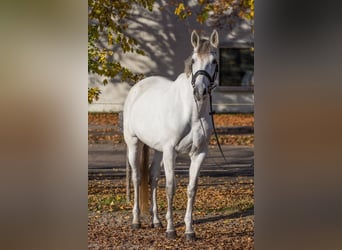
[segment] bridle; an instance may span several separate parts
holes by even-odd
[[[217,76],[218,70],[218,64],[216,63],[214,74],[211,77],[208,72],[204,70],[199,70],[194,74],[193,75],[193,70],[192,65],[193,67],[193,62],[192,60],[191,67],[191,74],[192,78],[191,83],[193,88],[195,88],[195,82],[197,77],[201,75],[205,76],[209,80],[210,84],[208,88],[208,94],[210,94],[213,88],[214,89],[216,87],[214,84],[215,81]],[[203,94],[206,94],[206,90],[205,88],[205,93]]]

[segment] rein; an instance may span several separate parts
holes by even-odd
[[[211,116],[211,119],[213,127],[215,138],[221,154],[226,163],[228,163],[228,162],[225,157],[220,143],[218,138],[213,116],[215,113],[214,109],[213,111],[212,98],[212,90],[216,88],[216,85],[214,85],[214,82],[217,76],[218,70],[218,66],[216,63],[215,71],[212,77],[211,77],[207,71],[203,70],[198,70],[194,75],[192,69],[192,64],[191,66],[191,70],[192,78],[191,83],[193,88],[195,88],[195,84],[196,78],[200,75],[202,75],[208,78],[210,83],[208,90],[209,97],[210,109],[209,115]]]
[[[214,121],[214,117],[215,111],[213,110],[212,101],[212,96],[211,92],[212,88],[209,92],[210,107],[210,111],[209,113],[211,117],[213,127],[215,138],[221,154],[226,163],[228,163],[228,162],[225,157],[220,143],[218,138],[216,129]]]

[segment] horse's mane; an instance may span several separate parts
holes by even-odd
[[[187,77],[189,77],[191,73],[192,56],[189,56],[184,62],[185,67],[184,72],[185,73]]]
[[[199,57],[201,57],[208,54],[210,51],[210,44],[209,40],[203,39],[201,39],[199,43],[199,45],[197,51]],[[192,57],[193,56],[189,56],[184,62],[185,66],[184,73],[185,73],[187,77],[189,77],[191,73]]]

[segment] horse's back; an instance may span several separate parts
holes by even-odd
[[[155,77],[149,77],[142,80],[133,86],[130,90],[127,96],[125,103],[125,113],[128,113],[130,109],[131,109],[135,102],[147,93],[149,95],[157,95],[160,93],[162,93],[167,90],[172,82],[166,78],[154,76]]]
[[[173,82],[168,79],[164,77],[157,76],[154,76],[143,79],[132,87],[129,94],[130,95],[133,93],[135,93],[135,95],[140,95],[150,89],[153,88],[157,90],[164,90],[168,88],[172,83]]]

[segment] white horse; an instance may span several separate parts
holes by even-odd
[[[210,114],[209,96],[214,84],[218,69],[216,54],[218,43],[218,34],[215,29],[208,40],[200,39],[196,31],[191,33],[191,41],[193,48],[193,54],[186,62],[185,72],[179,75],[174,82],[162,77],[149,77],[136,84],[130,91],[127,97],[124,108],[124,136],[128,151],[128,158],[132,171],[132,180],[134,188],[134,200],[132,228],[141,228],[140,215],[140,209],[146,211],[148,202],[148,174],[151,187],[151,214],[153,227],[162,227],[157,212],[157,185],[160,174],[160,167],[164,166],[166,181],[167,209],[166,217],[167,223],[166,236],[171,239],[177,237],[173,221],[172,204],[175,191],[175,161],[177,153],[189,153],[191,161],[189,172],[188,197],[186,213],[184,219],[186,227],[185,235],[188,240],[196,239],[193,227],[192,213],[197,187],[197,183],[200,167],[207,153],[209,140],[213,129]],[[155,150],[154,157],[151,166],[147,166],[148,147]]]

